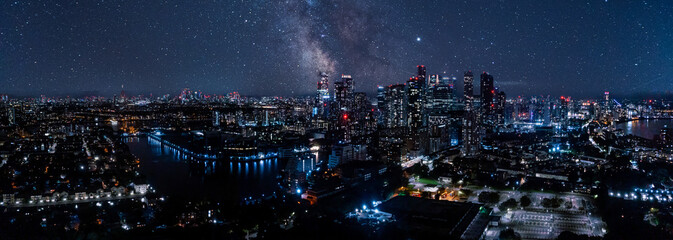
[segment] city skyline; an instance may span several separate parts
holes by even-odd
[[[665,40],[672,38],[673,5],[665,2],[574,1],[561,3],[515,2],[449,2],[439,1],[421,5],[406,1],[341,1],[328,4],[318,1],[279,3],[253,1],[242,4],[219,2],[206,4],[162,2],[144,3],[91,2],[62,4],[47,2],[5,2],[0,17],[0,56],[0,84],[5,86],[0,94],[19,96],[118,95],[123,84],[128,94],[175,94],[185,87],[215,95],[236,92],[249,96],[292,96],[313,94],[319,71],[329,72],[332,83],[342,74],[352,75],[358,91],[373,93],[378,85],[400,84],[414,74],[413,66],[420,64],[427,66],[429,74],[460,77],[464,71],[487,72],[494,76],[496,85],[506,89],[508,95],[568,95],[580,97],[599,97],[604,90],[616,95],[662,93],[673,87],[672,45]]]
[[[673,33],[673,0],[577,0],[555,1],[523,0],[275,0],[152,1],[100,0],[82,1],[0,1],[0,239],[48,238],[53,239],[316,239],[367,239],[556,240],[673,239]]]

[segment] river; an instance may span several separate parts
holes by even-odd
[[[655,136],[659,134],[661,129],[667,126],[669,127],[673,127],[673,119],[650,119],[648,120],[638,120],[625,122],[617,124],[617,128],[624,130],[624,134],[627,135],[631,134],[637,136],[649,139],[654,139]]]
[[[128,145],[131,152],[140,159],[140,171],[146,176],[149,183],[161,194],[193,200],[206,200],[226,202],[239,202],[246,198],[257,199],[274,193],[278,188],[278,181],[277,177],[284,164],[276,158],[251,162],[199,161],[190,160],[179,152],[156,141],[151,141],[145,136],[124,138],[124,142]]]

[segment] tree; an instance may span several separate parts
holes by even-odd
[[[501,204],[500,206],[500,210],[503,210],[517,207],[518,205],[517,201],[515,199],[511,198]]]
[[[527,196],[522,196],[520,199],[520,204],[522,207],[526,207],[530,206],[531,202],[532,202],[530,198]]]
[[[499,193],[495,192],[489,192],[483,191],[485,192],[481,192],[478,196],[478,201],[484,203],[498,203],[500,198]]]
[[[541,205],[546,208],[559,208],[564,201],[565,200],[555,197],[550,199],[548,198],[543,198]]]

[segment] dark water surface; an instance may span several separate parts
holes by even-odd
[[[626,122],[617,124],[617,128],[624,130],[625,135],[631,134],[637,136],[649,139],[654,139],[652,138],[660,133],[660,129],[666,127],[673,127],[673,119],[651,119],[649,120],[639,120]]]
[[[239,202],[244,198],[251,197],[255,199],[270,195],[277,191],[278,181],[277,177],[283,165],[280,160],[276,158],[251,162],[201,161],[190,160],[190,157],[186,156],[178,151],[155,140],[149,139],[145,136],[124,138],[124,140],[133,154],[140,159],[140,170],[146,176],[149,183],[156,189],[158,193],[170,196],[196,200],[206,199],[215,201],[232,202]]]

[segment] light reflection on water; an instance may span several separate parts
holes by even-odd
[[[660,133],[661,128],[673,126],[673,120],[667,119],[651,119],[649,120],[638,120],[621,123],[617,124],[617,129],[623,129],[626,136],[630,134],[648,139],[652,139]]]
[[[211,200],[236,202],[243,198],[268,196],[277,191],[278,182],[277,177],[283,164],[276,158],[250,162],[235,162],[208,160],[198,161],[192,159],[192,157],[160,142],[144,136],[142,137],[132,137],[124,138],[124,142],[128,145],[131,152],[140,159],[140,171],[147,176],[148,182],[154,186],[159,193],[191,199],[207,199]]]

